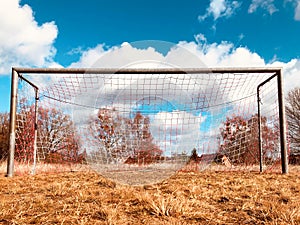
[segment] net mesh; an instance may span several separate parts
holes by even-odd
[[[183,171],[208,169],[215,170],[259,170],[257,99],[257,86],[274,74],[270,72],[260,73],[249,72],[195,73],[129,73],[103,74],[99,73],[67,74],[61,73],[21,74],[39,87],[38,109],[35,116],[35,89],[20,78],[18,94],[16,152],[16,170],[20,173],[31,171],[37,172],[42,171],[85,170],[91,167],[106,176],[125,183],[134,184],[153,182],[167,177],[179,170]],[[265,169],[273,168],[279,160],[278,96],[276,78],[260,88],[262,116],[263,159]],[[37,118],[37,151],[34,155],[34,119]]]
[[[4,171],[5,169],[5,163],[4,163],[7,159],[8,155],[9,143],[9,114],[7,113],[0,113],[0,171]]]

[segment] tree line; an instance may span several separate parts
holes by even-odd
[[[150,163],[154,162],[160,158],[163,152],[155,142],[150,130],[150,118],[138,112],[131,118],[125,118],[116,109],[107,109],[103,108],[98,110],[96,118],[90,119],[90,131],[99,148],[95,153],[106,160],[115,161],[121,158],[126,159],[128,163]],[[80,152],[81,141],[70,116],[57,109],[53,108],[38,107],[37,120],[38,131],[37,136],[37,160],[41,161],[50,162],[68,161],[73,162],[83,162],[86,156],[86,152]],[[257,115],[255,114],[248,118],[238,115],[233,115],[225,120],[221,126],[219,137],[219,153],[226,155],[233,163],[241,163],[252,164],[257,163],[259,158],[258,143],[258,136]],[[34,106],[26,103],[26,99],[22,99],[23,104],[17,115],[17,133],[15,159],[21,162],[27,162],[33,159],[34,115]],[[300,154],[300,88],[295,88],[289,92],[286,98],[286,113],[288,124],[288,134],[291,154]],[[269,125],[266,117],[261,118],[262,124],[263,156],[264,160],[272,160],[273,156],[279,153],[278,142],[279,133],[278,124]],[[0,113],[0,160],[6,160],[8,155],[9,137],[9,113]]]

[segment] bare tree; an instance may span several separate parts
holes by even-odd
[[[286,113],[288,124],[288,129],[290,141],[291,153],[300,153],[300,88],[295,88],[289,92],[287,97],[286,100]]]
[[[99,150],[96,154],[101,158],[106,159],[106,162],[112,162],[121,159],[125,160],[130,157],[136,163],[150,163],[154,161],[154,158],[159,157],[163,152],[153,142],[153,138],[150,132],[150,121],[148,117],[144,116],[138,111],[132,119],[121,116],[117,110],[102,108],[98,110],[97,118],[91,121],[91,132],[99,144]]]
[[[259,162],[259,154],[258,131],[258,120],[257,115],[253,115],[250,119],[243,118],[242,116],[238,116],[228,117],[224,123],[223,127],[221,129],[222,144],[220,147],[220,153],[225,155],[229,158],[231,162],[235,163],[239,163],[254,164]],[[262,126],[263,158],[268,161],[276,158],[274,157],[278,152],[278,131],[277,126],[271,127],[268,125],[266,116],[261,118]]]
[[[76,161],[79,156],[79,139],[76,134],[74,126],[69,115],[64,114],[63,112],[54,108],[49,108],[39,107],[37,115],[37,158],[40,162],[45,160],[49,162],[55,161],[57,163],[65,160],[70,161]],[[30,162],[33,158],[34,139],[35,119],[34,106],[27,104],[25,98],[22,107],[17,116],[17,128],[16,151],[15,157],[18,161],[25,162]]]
[[[38,112],[38,152],[41,157],[47,158],[51,154],[56,153],[62,156],[62,160],[71,161],[76,161],[78,157],[79,151],[79,138],[76,133],[75,128],[71,119],[70,116],[54,108],[45,108],[39,107]],[[42,153],[45,156],[41,156]]]
[[[97,118],[92,120],[90,124],[91,133],[92,133],[95,139],[99,145],[99,150],[94,154],[99,154],[99,157],[106,160],[108,162],[116,161],[119,158],[125,156],[127,151],[128,151],[127,146],[128,142],[126,137],[130,136],[131,121],[120,116],[119,112],[114,109],[102,108],[98,110]]]
[[[155,144],[154,143],[153,137],[150,131],[150,121],[149,117],[144,116],[139,112],[137,112],[133,120],[132,127],[132,131],[134,139],[136,143],[134,147],[134,153],[133,157],[137,162],[139,164],[149,164],[156,161],[156,159],[160,157],[162,153],[162,150]]]

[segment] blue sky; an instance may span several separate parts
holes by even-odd
[[[299,85],[300,67],[300,0],[251,0],[247,1],[235,0],[189,0],[183,1],[171,0],[161,1],[157,0],[145,1],[130,0],[124,1],[118,0],[87,0],[83,1],[75,0],[0,0],[0,87],[1,91],[0,104],[0,112],[9,110],[10,79],[11,67],[16,66],[36,67],[77,66],[83,66],[87,67],[92,64],[91,59],[124,44],[144,40],[159,40],[174,43],[189,48],[196,54],[210,67],[219,66],[283,66],[286,78],[287,90]]]

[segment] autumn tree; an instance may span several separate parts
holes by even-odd
[[[257,115],[253,115],[249,120],[241,116],[228,117],[224,123],[221,129],[221,133],[222,143],[220,146],[220,153],[225,155],[229,158],[232,163],[239,163],[254,164],[259,162],[259,155],[258,124],[258,119]],[[271,127],[267,124],[267,118],[262,116],[261,120],[262,136],[263,154],[263,158],[266,160],[272,159],[277,152],[278,154],[278,129],[275,127],[277,126]]]
[[[144,116],[138,111],[132,119],[121,116],[117,110],[113,109],[98,109],[97,118],[91,122],[91,131],[99,144],[100,157],[105,158],[109,162],[118,161],[119,159],[123,160],[130,157],[138,163],[145,163],[151,161],[150,159],[161,155],[162,151],[153,142],[153,138],[150,132],[150,122],[149,118]]]
[[[49,157],[54,154],[61,156],[61,160],[66,161],[77,161],[79,156],[79,145],[80,139],[76,132],[74,125],[69,115],[65,114],[61,111],[54,108],[48,108],[38,107],[38,114],[38,150],[39,148],[38,154],[40,158],[44,158],[50,161]]]
[[[79,139],[77,135],[72,121],[69,115],[65,114],[61,111],[54,108],[49,108],[39,107],[37,114],[37,161],[44,161],[53,162],[51,161],[59,162],[63,160],[76,161],[79,156]],[[17,118],[17,132],[15,157],[18,161],[25,162],[32,161],[33,157],[34,140],[35,120],[34,105],[22,104],[22,108],[18,111]]]
[[[289,92],[287,97],[286,100],[286,113],[288,124],[288,130],[289,134],[290,142],[291,153],[296,153],[300,154],[300,88],[295,88]]]
[[[109,162],[116,161],[120,157],[126,157],[126,147],[128,143],[126,137],[130,136],[130,126],[131,128],[130,120],[122,118],[119,114],[115,109],[110,109],[100,108],[97,114],[97,118],[91,121],[90,128],[91,128],[91,132],[98,144],[99,148],[94,154],[100,154],[100,158],[105,159]]]
[[[9,142],[9,114],[7,113],[0,113],[0,161],[7,159],[8,154]]]
[[[134,146],[134,156],[133,156],[137,161],[138,164],[147,164],[151,163],[155,161],[157,157],[160,157],[162,153],[162,150],[156,145],[152,142],[154,141],[150,131],[150,121],[149,117],[147,117],[143,116],[140,112],[137,112],[133,120],[132,127],[133,139],[136,143]]]

